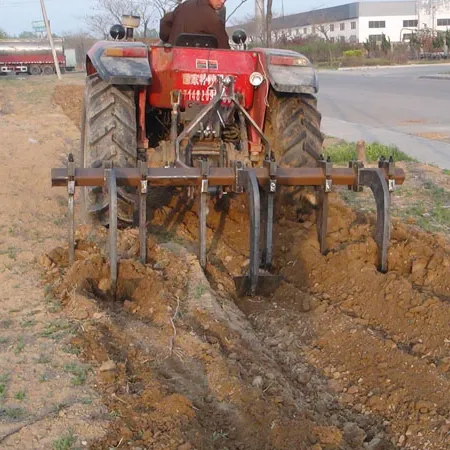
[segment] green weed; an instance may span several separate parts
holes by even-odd
[[[211,438],[213,442],[215,442],[219,440],[226,439],[228,438],[228,433],[221,430],[219,431],[214,431]]]
[[[13,322],[11,319],[5,319],[7,320],[0,321],[0,328],[9,329]]]
[[[0,408],[0,418],[3,417],[14,420],[22,419],[25,415],[25,411],[21,408]]]
[[[36,320],[32,319],[21,322],[21,325],[23,328],[32,327],[36,325],[37,324]]]
[[[15,395],[15,397],[16,399],[21,401],[24,400],[25,396],[26,396],[25,391],[18,391]]]
[[[39,364],[46,364],[50,362],[51,360],[46,356],[42,354],[41,354],[37,360],[36,362]]]
[[[369,162],[376,162],[382,157],[389,159],[391,155],[395,162],[400,161],[414,161],[416,160],[400,150],[395,146],[388,146],[377,143],[366,144],[366,155]],[[347,164],[349,161],[356,160],[357,156],[356,149],[356,143],[351,143],[343,141],[327,146],[324,151],[326,157],[330,157],[332,162],[336,164]]]
[[[16,260],[17,256],[17,249],[16,249],[13,247],[9,247],[7,253],[9,258],[13,260]]]
[[[46,382],[50,380],[50,377],[48,373],[45,373],[41,375],[39,379],[39,382],[42,383]]]
[[[9,375],[7,374],[4,374],[0,375],[0,400],[4,399],[5,396],[7,391],[7,384],[9,379]]]
[[[25,345],[24,340],[22,336],[20,336],[17,341],[17,343],[14,352],[17,355],[23,351],[25,347]]]
[[[79,355],[81,353],[81,349],[80,348],[73,345],[67,345],[62,348],[62,350],[66,353],[75,355]]]
[[[59,438],[53,442],[53,449],[56,450],[68,450],[72,449],[77,439],[77,438],[73,433],[72,431],[69,431],[69,433]]]
[[[70,332],[70,324],[65,321],[56,321],[50,323],[46,325],[44,330],[41,334],[42,337],[46,337],[51,339],[58,340],[69,332]]]
[[[207,293],[207,287],[203,285],[197,285],[195,288],[195,297],[196,299],[200,299],[203,295],[206,291]]]
[[[71,364],[66,364],[64,367],[64,371],[73,375],[72,382],[73,385],[84,385],[86,381],[88,372],[88,368],[84,366],[79,365],[75,363],[69,363]]]

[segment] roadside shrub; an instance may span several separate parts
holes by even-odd
[[[414,161],[416,160],[400,150],[395,146],[389,146],[375,142],[373,143],[366,143],[366,154],[368,162],[371,163],[377,162],[382,155],[388,159],[391,155],[394,159],[394,161]],[[356,149],[356,143],[352,142],[340,141],[328,146],[324,149],[325,155],[331,157],[333,163],[346,165],[350,160],[355,160],[357,156]]]
[[[348,50],[343,52],[343,56],[346,57],[362,57],[363,55],[363,51],[360,49],[354,49],[352,50]]]

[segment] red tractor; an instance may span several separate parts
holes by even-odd
[[[317,76],[308,59],[293,51],[269,49],[245,50],[245,33],[237,32],[232,36],[240,50],[218,50],[216,37],[203,35],[180,35],[175,46],[163,45],[149,46],[132,40],[132,30],[115,25],[110,32],[114,40],[97,42],[87,54],[87,77],[84,101],[82,129],[82,168],[76,168],[73,155],[69,155],[68,168],[52,170],[52,186],[67,185],[69,212],[69,259],[72,264],[75,259],[74,197],[76,186],[83,186],[85,209],[90,216],[109,227],[109,251],[112,293],[116,290],[118,276],[117,225],[133,224],[135,212],[139,211],[140,260],[146,264],[147,208],[155,206],[160,187],[165,193],[168,186],[186,188],[199,199],[199,259],[202,267],[206,267],[207,243],[206,222],[210,197],[245,193],[248,198],[250,263],[246,274],[234,278],[238,292],[252,294],[269,291],[279,285],[279,277],[271,274],[275,194],[283,186],[313,186],[319,194],[317,226],[321,252],[327,252],[328,196],[334,185],[349,186],[358,193],[365,185],[373,191],[377,207],[376,239],[379,250],[378,268],[386,272],[390,229],[390,194],[404,179],[404,171],[395,168],[393,160],[380,159],[378,168],[365,168],[360,161],[351,161],[348,168],[336,168],[320,155],[323,139],[320,130],[321,117],[316,108]]]
[[[262,167],[264,160],[276,161],[281,166],[297,167],[315,164],[321,152],[323,138],[320,129],[321,116],[316,109],[318,85],[316,73],[307,58],[293,51],[269,49],[235,50],[218,50],[215,36],[199,35],[180,35],[175,46],[163,45],[148,46],[143,43],[123,39],[125,31],[116,26],[110,31],[115,40],[97,42],[88,53],[82,131],[83,167],[100,167],[108,161],[116,167],[136,167],[139,160],[147,160],[150,167],[195,167],[205,160],[210,167],[230,167],[238,160],[248,167]],[[105,224],[108,220],[108,202],[101,187],[91,188],[85,199],[87,212]],[[134,196],[119,188],[118,209],[119,223],[133,222]],[[241,48],[245,46],[245,32],[237,31],[232,38]]]

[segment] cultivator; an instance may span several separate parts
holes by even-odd
[[[118,261],[117,246],[117,186],[135,187],[140,198],[139,219],[140,261],[146,264],[147,212],[147,197],[152,189],[159,187],[196,187],[199,199],[199,257],[202,268],[206,268],[207,254],[206,221],[211,188],[219,188],[224,192],[239,194],[245,193],[248,199],[250,238],[249,253],[250,263],[247,275],[235,279],[237,292],[252,295],[266,293],[279,284],[279,277],[270,273],[273,251],[274,198],[280,187],[314,186],[319,190],[318,231],[321,253],[327,253],[327,243],[328,196],[334,186],[347,186],[357,193],[367,186],[372,190],[376,202],[377,216],[375,237],[378,247],[378,269],[383,272],[387,271],[387,253],[390,235],[390,196],[396,184],[402,184],[405,178],[403,170],[396,168],[393,161],[380,160],[378,168],[365,168],[360,161],[351,162],[348,168],[335,168],[329,160],[319,159],[317,168],[281,168],[268,157],[261,168],[245,167],[241,161],[234,161],[231,168],[209,167],[206,161],[202,161],[201,167],[188,167],[180,162],[173,167],[159,168],[149,168],[142,160],[137,168],[121,168],[105,165],[101,168],[75,168],[74,158],[70,155],[67,168],[52,169],[52,186],[67,186],[69,198],[69,260],[72,264],[75,258],[74,221],[74,196],[76,187],[101,186],[107,191],[109,198],[109,250],[112,292],[116,290]]]
[[[365,168],[360,161],[352,161],[348,168],[334,168],[331,161],[319,157],[323,141],[320,125],[321,118],[314,95],[318,90],[317,76],[309,61],[302,55],[289,50],[259,49],[236,51],[202,48],[205,35],[180,35],[187,47],[156,46],[148,47],[142,43],[117,40],[117,33],[112,29],[113,41],[97,42],[88,53],[82,125],[82,168],[77,168],[71,155],[66,169],[52,169],[52,185],[68,187],[70,228],[69,259],[72,264],[75,259],[74,195],[77,187],[84,187],[85,210],[96,222],[109,226],[109,250],[112,292],[116,292],[118,271],[117,234],[118,224],[133,222],[133,209],[128,205],[139,203],[140,259],[146,264],[147,209],[154,206],[149,199],[156,189],[163,187],[188,188],[190,195],[196,192],[199,200],[199,261],[204,269],[207,263],[207,215],[210,196],[246,194],[248,201],[250,236],[248,273],[235,279],[237,292],[253,295],[268,292],[279,284],[279,277],[270,273],[273,256],[274,198],[281,187],[313,186],[319,191],[318,230],[321,253],[327,252],[328,197],[334,185],[348,186],[356,192],[367,186],[373,191],[377,208],[376,240],[379,251],[378,269],[386,272],[390,227],[390,193],[404,181],[404,173],[391,161],[381,160],[378,168]],[[244,44],[243,32],[233,35],[235,44]],[[138,202],[131,200],[133,188],[137,191]]]

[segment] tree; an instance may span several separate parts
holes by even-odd
[[[0,27],[0,39],[7,39],[9,37],[7,33],[2,29]]]
[[[367,52],[367,56],[370,58],[373,53],[377,50],[377,44],[375,40],[367,38],[363,45],[365,49]]]
[[[77,65],[78,68],[83,69],[85,68],[86,56],[88,49],[97,41],[93,37],[83,32],[72,34],[74,33],[68,33],[64,34],[65,48],[68,49],[70,48],[75,50]]]
[[[135,15],[141,18],[142,37],[147,37],[149,26],[155,19],[155,17],[161,18],[167,12],[181,2],[181,0],[96,0],[94,9],[98,13],[87,17],[87,21],[90,29],[100,34],[105,37],[108,36],[110,27],[115,23],[121,23],[122,15]]]
[[[443,49],[443,48],[445,44],[444,34],[440,33],[439,33],[433,38],[432,43],[432,45],[434,49]]]
[[[267,47],[271,48],[272,44],[272,25],[273,13],[272,8],[273,4],[273,0],[267,0],[266,15],[266,27]]]
[[[330,40],[329,34],[331,30],[330,25],[331,24],[320,24],[316,26],[316,29],[319,33],[324,38],[326,42],[329,42]]]
[[[381,46],[382,51],[387,55],[391,50],[391,42],[389,37],[385,37],[387,36],[383,33],[382,35]]]
[[[154,0],[153,3],[155,8],[158,12],[160,18],[164,17],[168,12],[172,10],[181,3],[182,3],[182,0]]]
[[[20,39],[36,39],[37,37],[36,33],[28,31],[24,31],[20,33],[19,36]]]

